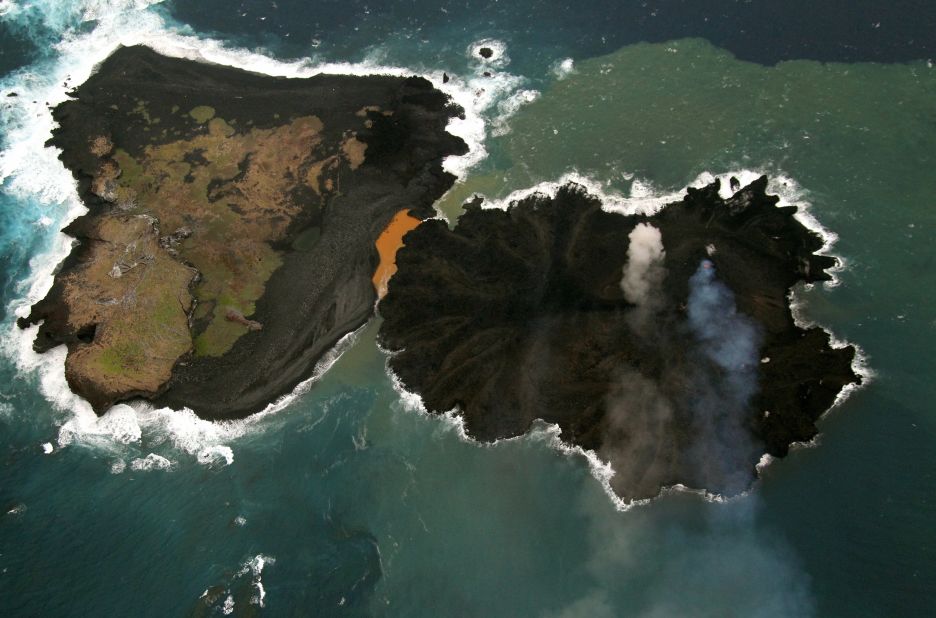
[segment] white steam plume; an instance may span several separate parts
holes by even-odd
[[[629,236],[628,261],[624,268],[624,273],[621,286],[627,300],[639,306],[647,305],[653,297],[653,291],[658,288],[665,274],[662,263],[665,256],[660,230],[649,224],[642,223],[635,226]]]

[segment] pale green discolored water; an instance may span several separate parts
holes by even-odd
[[[577,171],[626,196],[635,177],[658,192],[678,191],[703,172],[722,173],[746,169],[792,178],[819,221],[840,237],[833,250],[848,262],[841,287],[808,296],[808,313],[823,323],[835,319],[835,332],[863,343],[863,337],[853,335],[871,323],[905,335],[904,347],[866,345],[869,353],[908,378],[923,379],[927,370],[911,359],[923,360],[922,338],[936,334],[932,312],[936,291],[932,286],[934,257],[930,242],[936,215],[936,70],[922,62],[908,65],[843,64],[791,61],[770,68],[741,61],[701,40],[686,40],[657,45],[638,45],[577,64],[574,74],[553,84],[540,99],[524,107],[511,122],[512,132],[495,143],[497,169],[471,178],[451,192],[441,207],[456,217],[459,203],[474,191],[494,198]]]
[[[236,426],[201,425],[189,416],[128,411],[82,426],[50,362],[18,365],[11,314],[4,306],[0,382],[0,615],[222,615],[230,597],[232,615],[604,617],[613,616],[924,616],[936,603],[936,416],[933,412],[936,335],[934,224],[936,220],[936,70],[923,61],[905,65],[785,62],[769,67],[744,62],[700,39],[631,45],[605,56],[575,59],[573,72],[560,80],[546,69],[573,40],[544,41],[542,50],[517,47],[503,30],[442,22],[422,40],[388,41],[381,49],[388,63],[479,73],[462,48],[483,37],[503,35],[515,60],[501,71],[525,72],[542,94],[507,120],[508,134],[486,139],[491,155],[439,204],[452,220],[474,191],[497,199],[576,170],[612,194],[656,195],[680,190],[701,173],[758,170],[790,179],[784,190],[809,203],[814,217],[840,237],[832,251],[847,260],[838,287],[798,291],[804,315],[863,348],[877,377],[822,421],[820,444],[772,464],[751,494],[728,504],[710,504],[693,495],[675,494],[623,513],[616,510],[582,457],[557,451],[553,434],[540,427],[531,436],[487,446],[467,442],[453,423],[406,408],[385,371],[385,359],[374,343],[379,323],[374,320],[320,382],[277,413]],[[29,292],[20,282],[41,264],[69,202],[40,181],[31,194],[11,175],[2,186],[3,302],[12,302]],[[140,2],[123,24],[81,22],[90,46],[117,33],[159,43],[172,39],[179,25]],[[75,51],[67,47],[2,85],[24,92],[61,57],[74,63]],[[23,155],[51,186],[64,178],[53,157],[33,160],[13,143],[3,163]],[[220,596],[206,610],[199,595],[217,585]],[[165,471],[145,462],[151,454],[171,462]],[[6,131],[21,119],[12,113],[2,117]],[[383,41],[359,23],[361,39]],[[436,56],[411,51],[416,44],[440,51]],[[216,20],[238,18],[225,4]],[[307,5],[290,8],[309,22]]]
[[[723,173],[745,169],[791,178],[798,186],[795,192],[822,224],[840,237],[832,251],[847,260],[841,286],[805,294],[808,316],[831,325],[837,334],[864,345],[884,381],[899,377],[920,394],[933,391],[926,382],[929,366],[899,362],[908,356],[921,359],[936,332],[932,300],[919,293],[936,279],[932,235],[936,221],[936,70],[922,62],[907,65],[843,64],[791,61],[770,68],[741,61],[701,40],[686,40],[656,45],[637,45],[577,64],[574,74],[551,85],[540,99],[526,106],[511,121],[512,132],[495,142],[495,169],[471,178],[451,192],[441,206],[454,219],[462,202],[476,192],[495,198],[576,171],[602,184],[606,190],[629,195],[634,178],[661,194],[679,190],[704,172]],[[931,414],[920,421],[933,424]],[[870,339],[859,333],[870,328]]]
[[[931,446],[935,428],[932,352],[936,345],[936,248],[932,245],[936,228],[936,70],[923,61],[905,65],[841,64],[795,61],[768,67],[742,62],[702,40],[685,40],[656,45],[638,45],[576,64],[576,73],[551,85],[539,100],[521,109],[511,122],[512,131],[493,146],[492,169],[468,179],[448,196],[441,208],[454,220],[461,202],[476,192],[499,200],[515,190],[554,180],[574,171],[628,197],[637,178],[635,194],[676,192],[706,170],[715,174],[747,169],[790,178],[789,194],[809,204],[811,214],[839,237],[832,251],[846,260],[839,286],[797,291],[805,319],[815,320],[862,347],[876,376],[870,387],[850,399],[821,424],[820,448],[800,451],[769,468],[756,499],[765,501],[757,519],[784,529],[816,598],[819,615],[916,615],[917,602],[933,595],[936,539],[932,526],[936,457]]]

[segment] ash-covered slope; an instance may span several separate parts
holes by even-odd
[[[443,157],[466,152],[465,143],[445,131],[446,123],[461,111],[425,79],[382,76],[361,77],[320,75],[305,79],[276,78],[210,64],[164,57],[145,47],[120,48],[53,113],[60,125],[51,141],[79,183],[79,193],[90,210],[64,230],[80,241],[57,275],[52,290],[19,325],[41,323],[35,346],[41,352],[64,342],[69,349],[65,372],[71,387],[101,412],[116,402],[140,395],[173,406],[187,406],[205,418],[231,418],[255,412],[308,376],[321,355],[370,316],[376,297],[371,278],[379,260],[374,242],[393,216],[403,208],[421,219],[433,213],[431,205],[454,181],[441,167]]]
[[[815,422],[847,384],[860,381],[851,368],[854,348],[831,348],[829,335],[819,328],[801,329],[794,324],[787,294],[795,283],[827,280],[835,259],[815,254],[823,241],[794,218],[794,207],[777,207],[777,198],[766,194],[767,178],[761,178],[723,201],[716,184],[694,191],[652,216],[624,216],[603,211],[600,202],[575,185],[564,186],[554,198],[536,195],[513,204],[508,210],[482,209],[478,200],[468,205],[453,231],[440,221],[427,221],[405,237],[405,246],[397,255],[398,270],[379,309],[384,319],[379,340],[392,354],[389,363],[406,388],[419,394],[431,412],[459,409],[470,436],[487,441],[523,434],[537,417],[560,426],[564,441],[594,450],[616,470],[611,486],[625,499],[647,498],[676,483],[732,495],[747,488],[756,475],[755,465],[764,452],[783,457],[792,442],[808,440],[816,434]]]

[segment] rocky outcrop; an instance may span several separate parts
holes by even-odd
[[[362,325],[372,314],[376,296],[371,280],[379,259],[374,242],[395,214],[405,209],[421,220],[433,213],[432,204],[455,180],[440,167],[443,157],[466,152],[465,144],[445,131],[448,121],[462,112],[424,78],[317,76],[306,79],[275,78],[210,64],[163,57],[143,46],[117,49],[53,114],[60,125],[51,142],[74,175],[89,212],[65,228],[79,243],[57,273],[52,290],[19,325],[40,324],[35,346],[39,352],[63,343],[69,347],[65,373],[71,387],[101,412],[116,402],[141,395],[175,407],[187,406],[205,418],[231,418],[254,413],[310,375],[317,360],[345,334]]]
[[[766,177],[725,199],[720,198],[717,184],[694,191],[652,216],[624,216],[602,210],[600,202],[575,185],[566,185],[553,198],[537,195],[515,203],[508,210],[482,209],[480,199],[468,205],[454,230],[439,221],[427,221],[408,234],[396,260],[398,270],[381,305],[380,343],[392,353],[388,364],[406,388],[419,394],[430,412],[459,411],[471,436],[486,441],[522,435],[537,418],[560,425],[565,442],[594,450],[616,470],[611,487],[625,499],[649,498],[675,483],[730,494],[745,490],[756,476],[755,466],[764,452],[783,457],[792,442],[810,440],[816,433],[815,422],[846,385],[860,381],[852,370],[853,347],[832,348],[829,335],[818,328],[801,329],[793,321],[788,294],[795,283],[827,280],[835,259],[816,254],[823,242],[794,218],[795,207],[777,207],[777,198],[766,194]]]

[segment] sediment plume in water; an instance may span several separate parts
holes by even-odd
[[[792,443],[810,440],[817,432],[815,423],[845,387],[862,380],[852,369],[854,347],[834,347],[827,332],[795,325],[788,293],[797,282],[829,281],[837,259],[819,254],[826,242],[796,219],[796,207],[778,206],[778,197],[766,194],[767,178],[762,176],[736,191],[723,192],[719,182],[688,190],[684,197],[650,214],[625,215],[603,211],[601,201],[573,183],[563,186],[552,196],[534,194],[501,209],[483,209],[480,197],[469,204],[453,230],[442,221],[427,221],[408,234],[406,245],[397,254],[397,271],[381,304],[380,344],[390,353],[389,367],[406,390],[420,396],[428,412],[461,414],[467,435],[486,442],[524,434],[539,419],[558,426],[564,442],[596,453],[615,470],[609,484],[625,501],[656,497],[664,487],[682,486],[730,496],[745,491],[755,478],[763,453],[782,458]]]

